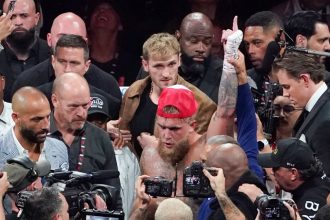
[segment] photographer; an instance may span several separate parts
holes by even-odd
[[[301,141],[295,138],[288,138],[278,141],[277,148],[271,153],[267,153],[259,155],[258,160],[260,165],[264,167],[272,168],[276,180],[280,187],[284,190],[292,193],[293,199],[302,218],[309,219],[313,219],[319,209],[326,204],[326,199],[330,191],[330,186],[328,178],[324,174],[321,162],[316,158],[308,145]],[[253,202],[257,200],[257,197],[261,196],[263,193],[254,186],[248,185],[243,185],[239,190],[248,195]]]
[[[54,188],[50,188],[46,187],[39,190],[32,192],[31,196],[26,200],[25,205],[23,211],[22,220],[69,220],[68,208],[68,204],[64,196],[60,193]]]
[[[215,192],[215,194],[227,220],[232,220],[230,219],[236,220],[245,219],[245,217],[241,211],[235,206],[228,196],[226,192],[225,185],[225,178],[223,173],[223,169],[219,168],[215,170],[217,170],[217,176],[212,176],[209,172],[208,170],[204,169],[203,172],[206,177],[210,180],[210,184],[212,188]]]
[[[249,198],[244,194],[238,191],[239,186],[245,183],[255,184],[265,192],[267,192],[266,188],[256,175],[248,169],[248,160],[245,153],[239,145],[232,143],[224,143],[221,139],[216,143],[214,143],[215,148],[207,154],[206,166],[209,167],[217,168],[218,172],[217,176],[212,176],[208,171],[204,169],[204,174],[209,178],[211,187],[215,192],[216,198],[207,199],[201,204],[198,215],[198,219],[246,219],[254,219],[257,214],[257,208]]]

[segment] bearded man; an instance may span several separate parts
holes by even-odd
[[[212,44],[214,41],[214,32],[212,21],[205,15],[199,12],[195,12],[187,15],[181,22],[180,29],[175,32],[175,36],[178,40],[181,48],[181,65],[178,70],[180,76],[185,80],[195,86],[207,95],[213,101],[217,104],[218,98],[219,85],[222,74],[223,61],[218,57],[211,54]],[[148,75],[142,68],[138,74],[137,79],[142,79]]]
[[[47,59],[51,53],[46,42],[38,37],[36,30],[40,17],[40,5],[36,4],[35,0],[17,0],[14,5],[14,9],[11,13],[11,21],[14,26],[14,28],[10,35],[2,42],[4,49],[0,53],[0,72],[6,76],[6,84],[4,92],[4,101],[10,102],[11,100],[12,86],[20,73]],[[6,14],[11,0],[5,0],[3,6],[3,10]]]
[[[68,161],[67,149],[63,142],[53,138],[47,137],[50,125],[49,118],[51,112],[49,103],[45,95],[40,91],[32,87],[23,87],[16,92],[13,97],[12,107],[13,109],[12,117],[15,124],[13,128],[6,133],[0,141],[0,170],[5,165],[6,161],[20,155],[27,155],[31,160],[36,161],[43,159],[49,160],[52,170],[68,170],[69,166]]]

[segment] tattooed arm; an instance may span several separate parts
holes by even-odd
[[[236,206],[231,200],[226,193],[225,186],[225,179],[222,168],[215,168],[213,169],[217,169],[218,173],[217,176],[213,176],[205,169],[203,170],[204,174],[208,177],[211,186],[214,191],[222,211],[227,220],[242,220],[246,219],[244,215]]]
[[[218,104],[216,112],[213,115],[208,128],[207,136],[208,138],[215,135],[225,134],[228,135],[233,136],[233,120],[235,111],[237,95],[238,82],[236,70],[238,68],[232,64],[231,59],[238,59],[238,48],[243,36],[241,31],[237,28],[237,17],[235,17],[233,23],[233,30],[227,30],[223,32],[222,40],[224,43],[225,53],[223,69],[218,93]],[[240,71],[240,69],[237,70]]]

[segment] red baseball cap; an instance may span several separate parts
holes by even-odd
[[[192,91],[190,90],[186,87],[182,85],[174,85],[163,89],[158,101],[157,115],[166,118],[187,118],[192,116],[197,112],[198,108],[198,104]],[[166,107],[167,106],[173,106],[178,109],[179,113],[168,113],[164,112],[164,107]]]

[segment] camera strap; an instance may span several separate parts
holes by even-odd
[[[177,186],[178,174],[177,170],[178,164],[179,163],[176,163],[175,167],[175,171],[174,186],[174,197],[176,197]]]
[[[86,146],[85,148],[86,138],[85,133],[84,131],[81,137],[80,146],[78,161],[76,168],[77,171],[80,171],[81,167],[83,163],[85,150]]]

